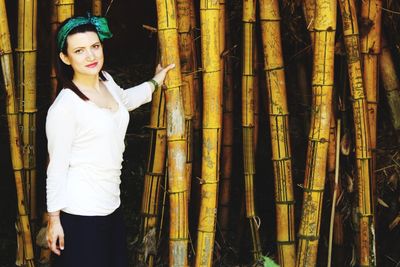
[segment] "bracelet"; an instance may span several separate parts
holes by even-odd
[[[149,80],[149,81],[152,85],[153,83],[153,85],[156,91],[156,89],[157,89],[159,85],[158,82],[153,79]]]

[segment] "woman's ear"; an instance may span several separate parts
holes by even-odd
[[[63,63],[67,65],[70,65],[70,62],[68,56],[67,56],[62,52],[60,52],[59,55],[60,58]]]

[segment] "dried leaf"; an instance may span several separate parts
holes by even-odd
[[[389,205],[380,198],[377,199],[377,200],[380,205],[384,207],[389,208]]]
[[[399,215],[390,223],[389,228],[391,230],[393,230],[400,222],[400,215]]]
[[[352,193],[354,189],[354,181],[353,177],[346,173],[347,187],[347,191],[350,193]]]
[[[387,184],[391,189],[393,191],[397,190],[398,184],[398,177],[397,173],[395,173],[391,175],[388,180]]]
[[[341,139],[341,153],[346,156],[348,156],[350,153],[350,134],[347,132],[346,132]]]

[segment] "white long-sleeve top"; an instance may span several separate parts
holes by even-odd
[[[152,97],[153,87],[147,82],[125,90],[119,87],[108,73],[104,72],[107,81],[103,83],[119,105],[118,110],[114,112],[108,109],[98,107],[94,102],[83,100],[70,89],[63,88],[48,111],[46,122],[46,133],[48,141],[49,163],[47,170],[47,211],[52,212],[60,210],[71,214],[91,216],[96,215],[109,215],[120,205],[120,177],[125,146],[124,140],[129,120],[129,112],[145,103],[150,102]]]

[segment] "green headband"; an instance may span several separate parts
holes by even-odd
[[[103,41],[104,39],[111,38],[112,34],[109,29],[106,18],[96,16],[92,16],[88,13],[88,17],[76,17],[71,19],[64,25],[62,27],[59,31],[57,37],[57,44],[59,51],[62,51],[67,37],[71,30],[81,25],[90,24],[94,25],[97,31],[100,40]]]

